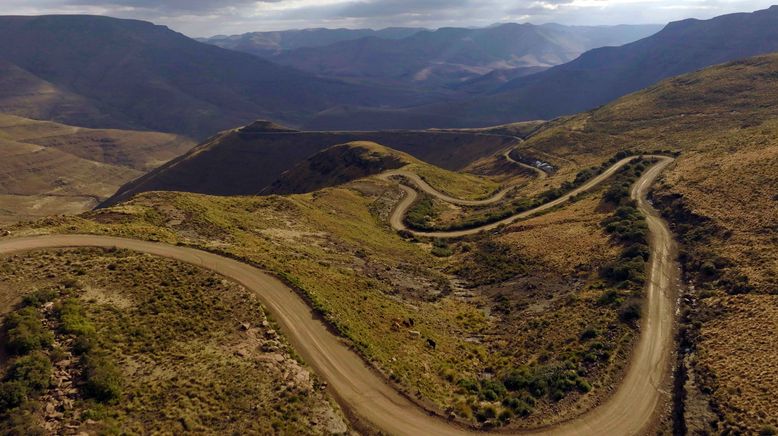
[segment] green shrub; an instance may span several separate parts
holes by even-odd
[[[113,402],[121,396],[122,388],[122,379],[121,374],[111,360],[106,356],[90,354],[83,356],[84,370],[84,374],[86,381],[84,386],[85,394],[95,399],[100,402],[107,403]]]
[[[423,195],[407,212],[405,218],[405,222],[409,227],[414,228],[425,229],[429,228],[431,219],[436,216],[433,202],[427,195]]]
[[[458,381],[457,385],[466,391],[472,393],[476,393],[479,391],[479,387],[477,382],[471,379],[462,379]]]
[[[40,289],[28,294],[23,297],[23,304],[26,306],[33,306],[38,307],[53,300],[57,295],[56,291],[49,289]]]
[[[632,244],[623,251],[620,256],[622,258],[634,258],[638,257],[644,259],[642,260],[647,261],[650,255],[650,251],[648,246],[643,243],[637,242]]]
[[[74,334],[78,336],[91,336],[95,334],[95,327],[85,315],[85,310],[77,299],[70,298],[65,300],[56,308],[61,322],[62,329],[65,333]]]
[[[629,300],[624,303],[619,310],[619,316],[621,320],[627,323],[631,323],[640,319],[641,315],[641,305],[639,301],[635,300]]]
[[[53,334],[44,327],[41,316],[35,308],[31,307],[26,307],[8,315],[5,322],[5,326],[7,337],[6,347],[12,353],[21,355],[25,354],[48,347],[53,343]]]
[[[610,305],[621,302],[622,298],[618,290],[610,289],[599,297],[597,301],[598,305]]]
[[[497,417],[497,410],[493,405],[488,405],[478,410],[475,417],[480,422],[484,422],[490,419],[493,419]]]
[[[602,277],[607,279],[612,282],[621,282],[628,281],[638,284],[642,284],[645,280],[645,261],[640,257],[632,258],[621,258],[615,261],[608,263],[601,271]]]
[[[533,406],[523,399],[519,398],[509,398],[504,401],[503,405],[510,408],[517,416],[525,417],[530,415],[532,411]]]
[[[448,257],[452,255],[453,254],[453,250],[447,246],[445,247],[434,246],[431,251],[431,254],[437,257]]]
[[[596,329],[592,327],[588,327],[581,333],[580,338],[583,342],[584,341],[597,337],[598,333]]]
[[[19,381],[8,381],[0,383],[0,414],[19,406],[26,400],[28,393],[26,385]]]
[[[37,351],[28,355],[20,357],[15,360],[8,372],[7,377],[8,381],[16,381],[24,385],[28,392],[35,394],[39,394],[48,389],[51,383],[52,365],[48,357],[41,352]]]

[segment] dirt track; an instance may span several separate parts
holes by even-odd
[[[572,197],[580,193],[585,192],[600,184],[629,162],[638,158],[634,156],[625,158],[617,162],[602,173],[591,179],[583,185],[556,199],[535,208],[486,225],[470,229],[451,231],[434,231],[428,232],[412,230],[406,227],[404,223],[404,216],[417,198],[417,192],[412,188],[401,184],[400,186],[406,194],[402,200],[397,204],[390,217],[390,224],[393,229],[407,231],[417,236],[441,238],[456,238],[476,234],[483,231],[492,230],[500,226],[510,224],[519,220],[524,219],[555,207],[567,201]],[[419,185],[416,180],[421,180],[417,175],[416,179],[409,177],[420,189],[429,194],[447,201],[448,196],[439,192],[424,182]],[[491,198],[479,201],[483,205],[494,203],[502,199],[506,193],[507,189],[501,191]],[[646,155],[646,157],[658,159],[663,167],[673,161],[670,157],[655,155]],[[401,171],[392,173],[385,173],[379,177],[386,178],[396,175],[408,177],[406,172]]]
[[[105,236],[79,235],[51,235],[26,238],[0,239],[0,255],[36,249],[71,247],[117,247],[170,258],[204,267],[239,282],[256,293],[271,312],[294,347],[328,384],[331,391],[345,408],[360,420],[390,434],[405,435],[452,435],[477,433],[454,425],[423,410],[393,389],[319,319],[295,292],[273,277],[249,265],[214,254],[190,248]],[[639,208],[647,214],[650,233],[651,259],[650,277],[646,292],[646,306],[641,328],[641,335],[625,378],[613,396],[601,406],[568,422],[524,434],[582,435],[625,435],[645,432],[657,413],[657,407],[667,395],[659,389],[668,374],[672,342],[673,300],[677,278],[677,268],[673,260],[674,246],[669,230],[645,199],[646,191],[658,175],[672,160],[664,157],[639,180],[632,192],[633,197],[639,200]],[[614,172],[611,168],[594,183],[589,183],[578,190],[588,189]]]

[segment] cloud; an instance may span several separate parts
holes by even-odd
[[[515,21],[537,23],[553,22],[582,25],[660,23],[691,17],[706,18],[737,11],[751,11],[768,7],[774,0],[493,0],[2,0],[2,14],[80,13],[109,15],[118,17],[143,19],[166,25],[193,36],[206,36],[218,33],[238,33],[261,30],[314,27],[363,27],[414,26],[426,27],[457,26],[484,26],[499,22]]]
[[[229,0],[225,1],[221,0],[64,0],[64,4],[71,6],[98,6],[108,8],[115,8],[119,10],[140,12],[145,11],[159,11],[167,13],[191,13],[195,12],[206,13],[232,8],[239,8],[259,3],[257,0]],[[263,0],[263,2],[279,2],[284,0]]]

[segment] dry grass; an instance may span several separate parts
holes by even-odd
[[[589,217],[598,202],[593,198],[562,211],[529,221],[527,252],[520,246],[515,250],[530,267],[518,276],[511,275],[492,285],[464,288],[448,268],[462,261],[463,247],[474,242],[452,245],[453,257],[440,259],[429,256],[429,245],[404,241],[384,223],[400,194],[393,184],[373,179],[364,179],[341,187],[286,197],[218,197],[178,193],[146,193],[129,202],[77,218],[44,221],[37,226],[15,229],[13,233],[68,232],[104,233],[187,244],[228,253],[256,263],[295,284],[357,348],[371,362],[410,394],[444,409],[471,397],[458,387],[459,380],[479,379],[489,372],[535,362],[565,360],[564,353],[585,353],[589,343],[573,346],[584,327],[595,327],[604,333],[600,340],[613,350],[609,361],[589,367],[588,379],[599,383],[592,395],[570,394],[562,404],[542,400],[529,420],[515,418],[515,425],[542,422],[589,407],[611,384],[627,353],[616,352],[631,330],[618,322],[615,308],[598,306],[594,301],[601,291],[588,292],[587,284],[597,284],[597,262],[612,252],[608,249],[590,264],[579,258],[584,273],[557,262],[569,252],[562,241],[548,247],[548,252],[530,249],[553,234],[543,230],[541,222],[554,226],[553,233],[565,228],[570,242],[583,231],[592,233],[592,247],[584,247],[586,240],[576,242],[576,249],[591,254],[610,244],[602,232],[595,229],[599,213]],[[516,309],[507,317],[494,310],[501,304],[494,297],[499,293],[510,295]],[[524,233],[505,233],[505,243],[514,245]],[[527,345],[524,340],[543,337],[543,344]],[[420,331],[422,339],[410,337],[408,330]],[[428,337],[436,342],[434,351],[425,343]],[[401,324],[407,319],[414,319],[412,328]],[[565,313],[563,324],[556,314]]]
[[[193,145],[191,141],[175,135],[161,133],[87,129],[0,114],[0,194],[6,198],[0,207],[0,223],[5,223],[63,213],[79,213],[94,207],[99,201],[112,195],[121,185],[183,152]]]
[[[778,340],[774,334],[778,329],[778,295],[741,295],[736,296],[725,296],[707,299],[704,303],[707,309],[716,311],[719,315],[710,320],[702,327],[697,364],[712,376],[715,389],[713,393],[714,402],[719,406],[724,417],[724,427],[719,430],[727,428],[753,435],[766,426],[778,427],[778,367]]]
[[[712,242],[714,250],[736,264],[736,270],[747,275],[758,292],[769,292],[777,286],[778,260],[775,249],[778,211],[775,195],[778,190],[778,123],[774,120],[778,113],[778,84],[774,78],[778,73],[778,56],[771,55],[708,69],[663,82],[649,89],[625,97],[594,111],[550,122],[525,143],[528,153],[545,154],[560,171],[546,182],[531,182],[528,191],[541,189],[540,184],[554,184],[572,176],[579,168],[596,164],[621,149],[645,151],[676,150],[682,152],[676,163],[665,175],[663,191],[672,195],[681,195],[694,213],[710,218],[726,237],[717,236]]]
[[[540,261],[549,269],[561,275],[575,274],[580,266],[601,264],[618,256],[618,250],[612,243],[604,232],[600,223],[608,216],[608,211],[600,209],[600,198],[596,196],[589,196],[552,214],[547,214],[512,225],[499,240],[509,244],[524,255]]]
[[[319,386],[309,369],[299,363],[285,340],[274,333],[256,296],[242,287],[196,267],[169,260],[124,251],[91,249],[40,251],[0,259],[3,295],[23,294],[42,289],[53,289],[60,300],[68,296],[77,298],[85,309],[85,316],[97,332],[94,341],[120,367],[122,394],[116,403],[102,404],[79,393],[71,394],[72,406],[66,406],[61,417],[46,410],[46,405],[62,395],[56,387],[40,398],[40,405],[33,407],[48,432],[62,431],[69,425],[78,430],[93,433],[178,433],[182,432],[211,433],[237,432],[256,434],[283,433],[327,434],[347,431],[343,416]],[[60,366],[78,374],[78,358],[70,356],[67,336],[58,337]],[[76,287],[62,288],[67,278]]]

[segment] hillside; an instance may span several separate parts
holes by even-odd
[[[75,217],[56,218],[10,229],[16,235],[68,232],[119,235],[211,250],[256,265],[290,283],[347,343],[396,388],[427,408],[472,426],[520,428],[542,425],[573,417],[599,403],[617,383],[628,359],[637,328],[618,315],[625,298],[632,291],[610,289],[597,272],[608,262],[618,258],[621,246],[609,238],[600,223],[614,208],[603,202],[601,188],[568,207],[495,232],[472,236],[465,241],[436,241],[405,239],[387,225],[388,217],[404,194],[395,182],[370,177],[307,194],[284,196],[214,196],[177,192],[146,192],[120,204]],[[514,374],[548,387],[533,391],[509,381],[510,392],[502,384]],[[467,186],[460,177],[452,177],[435,186],[448,193]],[[618,296],[606,304],[598,302],[609,292]],[[449,174],[441,169],[428,168],[439,174]],[[521,235],[522,246],[514,244]]]
[[[761,393],[778,389],[775,380],[762,377],[770,362],[776,360],[775,349],[762,346],[773,338],[764,325],[744,329],[743,319],[759,307],[759,313],[772,313],[778,308],[778,263],[776,248],[778,213],[778,122],[778,55],[768,55],[717,66],[665,81],[591,112],[550,122],[526,142],[527,153],[547,153],[561,173],[574,174],[575,168],[592,163],[626,146],[638,150],[668,149],[681,151],[675,166],[668,172],[653,199],[669,219],[681,245],[681,258],[691,286],[682,297],[682,353],[685,387],[677,411],[690,431],[720,431],[728,428],[753,434],[765,426],[777,424],[750,412],[763,411],[766,417],[777,416],[776,402]],[[737,382],[730,376],[744,366],[750,370],[738,373]],[[709,426],[716,421],[716,430]]]
[[[124,250],[92,249],[40,250],[1,257],[4,267],[0,272],[0,298],[4,303],[0,315],[3,325],[0,391],[4,393],[0,407],[0,431],[4,434],[131,433],[220,433],[238,431],[253,434],[285,433],[336,434],[348,431],[344,416],[321,386],[317,377],[299,358],[278,329],[255,293],[213,272],[179,262]]]
[[[349,132],[288,132],[266,131],[255,124],[244,128],[224,132],[210,139],[179,158],[122,187],[106,204],[113,204],[144,191],[183,191],[222,195],[253,195],[264,191],[286,171],[320,151],[334,145],[357,141],[371,141],[410,155],[425,162],[451,170],[460,169],[483,156],[493,154],[514,142],[511,137],[491,136],[473,132],[405,131]]]
[[[163,27],[146,22],[95,16],[63,16],[11,17],[0,17],[0,66],[13,74],[0,80],[0,108],[8,113],[88,127],[144,129],[180,133],[196,138],[202,138],[224,129],[249,122],[259,117],[297,123],[320,111],[339,104],[354,104],[359,106],[409,104],[419,100],[416,96],[322,79],[245,54],[198,42]]]
[[[0,223],[4,223],[61,213],[79,213],[89,209],[114,193],[119,186],[140,175],[189,150],[194,144],[188,139],[171,134],[117,130],[98,130],[82,128],[0,114]]]
[[[319,152],[281,174],[279,178],[263,191],[262,194],[288,194],[312,192],[326,187],[340,185],[354,180],[405,166],[417,160],[406,154],[401,153],[371,142],[353,142],[329,147]]]
[[[357,114],[321,113],[310,125],[345,129],[354,128],[351,119],[363,124],[363,128],[378,128],[384,125],[386,117],[415,120],[417,128],[440,127],[467,127],[493,125],[521,120],[550,119],[591,109],[669,77],[729,61],[772,52],[778,50],[778,5],[769,9],[754,12],[725,15],[708,20],[687,20],[671,23],[655,35],[618,47],[604,47],[591,50],[570,62],[539,73],[514,79],[491,92],[455,102],[438,103],[403,110],[387,109],[385,114],[376,114],[374,110],[365,110],[365,117]]]
[[[659,30],[660,26],[608,26],[594,27],[550,25],[515,24],[511,23],[478,29],[444,28],[433,31],[424,30],[402,39],[368,37],[335,43],[327,46],[300,48],[280,53],[272,59],[277,62],[320,75],[372,83],[412,85],[418,87],[440,87],[446,85],[454,85],[486,75],[496,70],[523,69],[529,73],[535,68],[545,68],[571,61],[584,52],[593,48],[612,45],[621,45],[647,36]],[[498,83],[498,79],[480,83]],[[514,77],[522,74],[514,72]]]

